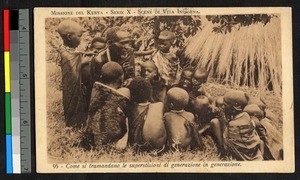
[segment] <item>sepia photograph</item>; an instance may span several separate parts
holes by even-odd
[[[286,173],[294,171],[294,139],[291,13],[290,8],[34,8],[35,76],[37,171],[54,173],[67,172],[199,172],[277,172]]]

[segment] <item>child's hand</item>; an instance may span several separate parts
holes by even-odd
[[[130,78],[126,80],[125,80],[123,84],[121,85],[124,87],[128,87],[133,79],[134,78]]]
[[[221,113],[220,112],[220,109],[214,105],[212,103],[210,106],[209,104],[210,110],[211,108],[212,113],[217,114]]]
[[[125,64],[124,62],[122,66],[124,70],[127,74],[134,74],[135,72],[133,71],[135,71],[133,66],[131,66],[129,62],[125,62]]]
[[[94,56],[83,55],[82,60],[82,64],[85,64],[91,62],[91,61]]]
[[[199,96],[202,95],[206,96],[206,93],[203,86],[201,85],[200,85],[197,91],[197,94],[195,95]]]

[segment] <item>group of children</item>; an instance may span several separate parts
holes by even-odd
[[[238,160],[281,160],[283,156],[281,135],[266,114],[266,104],[261,100],[254,100],[245,93],[241,91],[234,90],[226,92],[224,96],[216,98],[212,97],[204,88],[209,74],[204,68],[182,67],[178,55],[170,50],[176,37],[174,33],[169,31],[162,31],[158,38],[157,50],[152,51],[151,59],[139,64],[141,70],[132,78],[124,80],[124,70],[118,62],[111,61],[104,64],[100,71],[100,79],[94,82],[90,98],[82,111],[86,111],[87,121],[85,125],[85,135],[83,139],[83,147],[88,149],[109,144],[121,149],[131,146],[138,152],[155,150],[157,152],[197,149],[205,148],[201,137],[209,135],[213,138],[221,155],[228,154]],[[59,34],[64,39],[64,46],[71,48],[70,43],[65,43],[73,39],[66,34],[68,28],[64,27]],[[97,47],[105,47],[105,39],[100,38],[93,40],[92,44],[98,51]],[[68,68],[69,74],[77,74],[73,70],[78,70],[83,63],[76,59],[76,68]],[[83,99],[84,95],[76,97],[73,94],[73,98]],[[80,77],[76,77],[71,80],[75,83]],[[68,97],[67,93],[66,89],[62,95]],[[65,116],[68,109],[64,104]],[[142,51],[136,54],[143,54]],[[74,87],[73,91],[79,87]],[[75,114],[79,112],[71,111]]]

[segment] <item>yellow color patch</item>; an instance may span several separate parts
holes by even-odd
[[[5,51],[4,54],[4,66],[5,82],[5,92],[11,92],[11,88],[10,85],[11,87],[10,80],[11,80],[10,77],[10,53],[7,51]]]

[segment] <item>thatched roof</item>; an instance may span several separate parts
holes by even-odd
[[[209,22],[205,23],[201,31],[200,31],[194,36],[187,40],[185,55],[198,67],[203,67],[210,71],[210,77],[216,78],[221,82],[228,82],[240,85],[244,85],[257,88],[263,90],[273,90],[277,95],[281,93],[282,68],[281,63],[281,30],[279,17],[273,17],[270,22],[265,25],[261,23],[256,23],[248,26],[237,28],[233,28],[231,32],[226,33],[219,33],[213,32],[213,27],[216,26]]]

